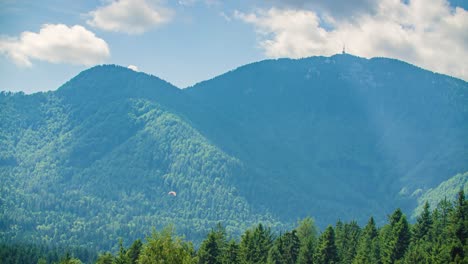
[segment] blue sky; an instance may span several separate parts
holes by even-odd
[[[379,56],[397,58],[431,70],[448,74],[468,80],[468,20],[467,1],[425,0],[350,0],[346,1],[334,0],[321,1],[317,0],[243,0],[239,1],[195,0],[166,1],[162,0],[122,0],[78,1],[56,0],[47,1],[1,0],[0,5],[0,90],[32,92],[54,90],[81,71],[96,64],[117,64],[125,66],[134,65],[137,70],[155,75],[183,88],[213,77],[247,63],[269,58],[286,57],[296,58],[339,53],[345,44],[349,53],[368,58]]]

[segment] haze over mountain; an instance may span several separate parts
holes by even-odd
[[[150,231],[148,227],[176,223],[179,232],[196,241],[218,222],[222,222],[234,234],[259,221],[281,229],[306,216],[313,216],[320,225],[335,222],[339,216],[364,222],[373,214],[379,222],[398,205],[410,211],[416,206],[419,195],[457,174],[468,171],[468,85],[465,81],[427,71],[401,61],[383,58],[365,59],[346,54],[329,57],[314,57],[296,60],[284,59],[263,61],[247,65],[184,90],[179,89],[159,78],[118,66],[98,66],[84,71],[55,91],[30,95],[5,93],[0,94],[0,138],[1,216],[0,221],[1,239],[9,241],[24,240],[73,244],[110,248],[118,238],[135,239]],[[170,191],[178,192],[176,197],[166,195]]]

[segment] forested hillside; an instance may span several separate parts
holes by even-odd
[[[459,190],[462,190],[466,193],[468,193],[468,172],[458,174],[443,182],[436,187],[435,188],[431,188],[419,196],[418,201],[418,207],[414,211],[413,218],[420,214],[424,208],[424,204],[427,202],[430,206],[435,207],[440,201],[447,200],[449,201],[454,199]]]
[[[151,226],[158,228],[173,223],[179,233],[198,244],[216,223],[221,223],[232,237],[239,236],[248,227],[261,222],[275,230],[290,229],[298,219],[313,215],[320,229],[340,218],[344,221],[355,220],[362,225],[373,214],[378,225],[385,223],[387,213],[399,206],[408,213],[417,206],[418,196],[458,173],[468,171],[468,84],[460,80],[426,71],[403,62],[387,59],[364,59],[345,54],[328,57],[316,57],[297,60],[271,60],[250,64],[184,90],[179,89],[156,77],[117,66],[98,66],[84,71],[55,91],[30,95],[1,92],[0,100],[0,241],[7,243],[24,241],[62,246],[82,245],[88,248],[109,249],[115,246],[119,236],[129,241],[146,236]]]
[[[135,239],[148,232],[148,226],[160,227],[176,222],[181,233],[196,240],[216,223],[221,221],[235,235],[248,226],[259,221],[274,221],[266,213],[259,210],[255,211],[231,182],[246,172],[239,160],[228,155],[212,144],[185,121],[151,98],[152,86],[175,93],[180,91],[166,83],[144,74],[127,79],[133,72],[119,67],[107,66],[93,69],[80,75],[55,92],[35,94],[31,96],[20,94],[2,94],[2,151],[2,215],[1,219],[2,239],[11,242],[26,240],[30,242],[87,246],[88,247],[111,248],[119,237]],[[177,197],[167,195],[171,191],[176,191]],[[81,83],[86,84],[83,89],[75,87]],[[125,88],[137,90],[126,94]],[[110,81],[107,76],[118,76]]]
[[[319,232],[312,218],[306,218],[297,223],[296,228],[281,232],[275,232],[269,227],[262,224],[255,225],[246,230],[238,240],[228,239],[229,234],[223,226],[218,224],[209,231],[199,247],[195,249],[192,242],[186,240],[175,233],[174,226],[168,226],[161,230],[155,230],[143,240],[138,239],[126,246],[121,239],[118,244],[118,248],[115,253],[101,252],[98,257],[83,249],[53,249],[28,245],[0,245],[0,258],[5,264],[32,263],[44,264],[48,263],[71,264],[89,263],[106,264],[118,263],[123,264],[149,264],[156,263],[179,264],[236,264],[240,263],[293,264],[304,264],[315,263],[319,264],[340,263],[346,264],[379,263],[401,263],[405,264],[424,263],[444,264],[449,263],[466,263],[468,256],[467,240],[468,236],[468,202],[463,191],[459,191],[454,203],[443,199],[433,211],[427,202],[414,224],[410,223],[400,209],[396,209],[388,216],[387,223],[381,227],[377,226],[372,216],[363,227],[354,221],[345,222],[339,221],[334,225],[329,225],[323,232]]]
[[[297,60],[283,59],[266,61],[250,64],[190,88],[185,92],[203,109],[201,114],[193,111],[188,114],[201,131],[227,152],[243,161],[255,179],[244,185],[240,190],[255,203],[264,204],[285,220],[295,216],[304,217],[311,214],[318,216],[319,223],[332,221],[341,215],[365,221],[366,216],[375,214],[379,220],[397,204],[407,209],[412,208],[415,196],[410,197],[415,191],[428,189],[458,173],[466,171],[468,164],[468,84],[463,81],[429,72],[397,60],[378,58],[368,60],[345,54],[328,57],[314,57]],[[276,206],[270,206],[273,199]]]

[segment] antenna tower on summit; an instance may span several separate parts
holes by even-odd
[[[344,43],[343,46],[342,54],[346,54],[346,48]]]

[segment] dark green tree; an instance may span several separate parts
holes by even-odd
[[[222,257],[222,263],[225,264],[236,264],[240,262],[239,255],[239,245],[233,240],[231,240],[227,245]]]
[[[270,250],[268,254],[267,264],[284,264],[285,262],[278,246],[274,245]]]
[[[208,235],[206,239],[202,242],[201,246],[198,252],[199,262],[201,264],[220,264],[221,262],[222,253],[217,242],[217,240],[215,232],[211,231]]]
[[[341,263],[350,264],[354,258],[356,254],[357,247],[360,235],[360,228],[356,221],[351,221],[353,222],[343,224],[341,221],[338,221],[336,229],[336,241],[338,252],[339,258]]]
[[[96,262],[96,264],[114,264],[114,257],[111,253],[107,252],[99,256]]]
[[[131,264],[137,264],[137,261],[141,251],[142,245],[143,245],[141,240],[140,239],[136,239],[138,240],[135,240],[127,251],[126,254],[129,259]]]
[[[400,209],[396,209],[389,219],[390,223],[383,228],[382,233],[382,243],[381,254],[382,262],[386,264],[389,263],[393,264],[397,261],[402,259],[409,245],[411,236],[408,223],[405,216]]]
[[[127,251],[123,245],[123,240],[121,239],[119,239],[119,249],[118,256],[115,258],[114,263],[117,264],[131,264],[131,261],[127,254]]]
[[[296,229],[291,232],[287,232],[279,237],[274,241],[273,246],[270,250],[268,256],[268,263],[276,263],[295,264],[297,260],[299,252],[300,244],[299,239],[296,234]]]
[[[248,230],[242,235],[240,245],[240,255],[241,263],[255,264],[258,263],[266,263],[268,254],[273,242],[273,236],[270,228],[264,228],[261,223],[252,230]]]
[[[211,230],[207,237],[202,243],[198,253],[200,263],[222,263],[223,258],[227,245],[226,232],[224,227],[219,223],[218,223],[215,228]]]
[[[452,239],[450,239],[450,250],[451,260],[456,263],[460,263],[466,260],[468,263],[468,240],[468,203],[466,200],[465,195],[462,189],[458,194],[457,199],[454,210],[450,216],[449,232],[451,235]]]
[[[377,264],[381,263],[380,258],[380,245],[379,241],[378,232],[373,217],[371,217],[362,232],[358,245],[357,249],[356,256],[353,261],[354,264]]]
[[[328,264],[339,263],[339,259],[336,245],[335,240],[335,235],[334,230],[332,226],[328,226],[324,232],[320,235],[314,257],[314,263]]]
[[[433,240],[432,234],[433,220],[432,215],[429,208],[429,204],[430,203],[426,202],[421,213],[417,218],[416,222],[412,228],[411,242],[406,253],[404,257],[404,263],[432,263],[431,259],[432,259],[431,255],[433,251],[437,245]]]
[[[450,242],[454,237],[450,235],[449,228],[449,218],[453,210],[453,206],[451,202],[444,198],[437,206],[432,213],[432,227],[430,230],[430,236],[432,240],[430,244],[430,250],[426,251],[430,253],[430,263],[438,263],[442,264],[446,263],[450,263],[451,259],[450,252]],[[410,256],[415,254],[411,253]],[[416,249],[412,249],[413,252]]]
[[[417,217],[417,220],[415,224],[412,229],[412,240],[415,244],[416,243],[420,241],[430,241],[431,239],[431,230],[433,222],[428,202],[426,202],[424,206],[423,211],[420,216]]]
[[[67,252],[64,257],[63,257],[59,263],[60,264],[82,264],[82,262],[78,259],[73,257]]]

